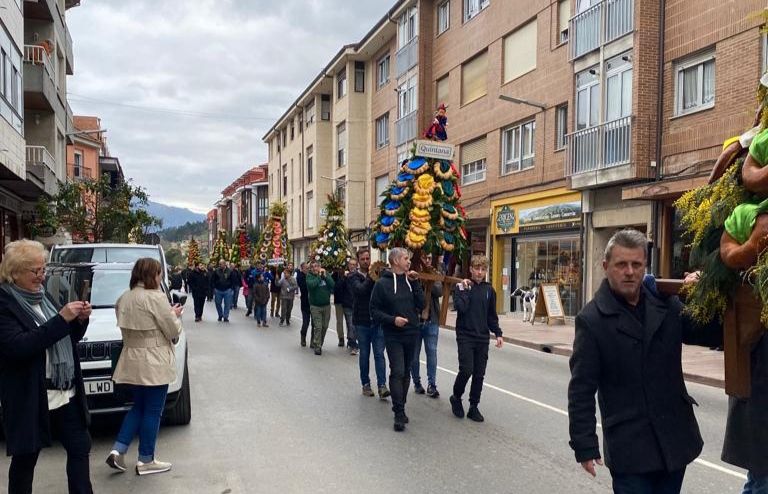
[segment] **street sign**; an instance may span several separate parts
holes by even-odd
[[[451,161],[454,156],[454,146],[434,141],[424,140],[416,140],[416,147],[415,156]]]

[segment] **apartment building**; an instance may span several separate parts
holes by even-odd
[[[357,43],[344,46],[330,61],[273,126],[263,138],[268,147],[270,171],[269,179],[270,201],[283,201],[288,207],[288,236],[293,248],[294,262],[308,259],[310,243],[315,239],[327,216],[325,205],[329,194],[338,193],[345,205],[345,224],[353,247],[367,246],[369,225],[377,210],[378,196],[393,177],[399,159],[405,158],[409,144],[417,137],[417,53],[416,19],[411,16],[407,2],[399,2]]]
[[[219,230],[225,230],[230,236],[239,228],[254,229],[258,231],[265,226],[268,218],[269,201],[268,196],[268,165],[266,163],[252,167],[226,187],[222,192],[222,196],[216,204],[216,208],[209,212],[207,216],[209,228],[209,248],[212,249]]]

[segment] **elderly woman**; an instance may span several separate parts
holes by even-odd
[[[91,439],[88,431],[89,419],[82,376],[75,346],[85,333],[91,311],[90,303],[80,301],[70,302],[58,311],[43,289],[46,253],[42,244],[28,240],[19,240],[7,244],[0,267],[0,400],[7,439],[7,453],[11,458],[8,489],[9,494],[31,493],[35,466],[42,447],[50,446],[52,433],[59,438],[67,453],[68,493],[92,493],[89,471],[89,458]]]
[[[176,379],[175,354],[175,344],[181,331],[180,316],[183,310],[180,305],[170,306],[167,298],[161,289],[162,269],[159,261],[149,258],[140,258],[134,266],[129,284],[130,289],[121,295],[116,303],[117,321],[122,333],[123,348],[112,379],[117,383],[133,385],[133,406],[126,415],[113,447],[106,461],[109,466],[122,472],[126,470],[124,457],[134,437],[139,435],[139,450],[136,474],[143,475],[168,472],[172,464],[155,460],[155,447],[161,419],[169,384]]]

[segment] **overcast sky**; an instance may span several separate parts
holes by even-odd
[[[66,13],[74,44],[74,75],[68,78],[69,101],[75,115],[95,115],[102,119],[111,153],[119,157],[126,175],[149,191],[151,200],[204,212],[212,208],[222,189],[249,168],[267,160],[267,146],[260,139],[344,44],[358,42],[395,2],[384,0],[86,0]]]

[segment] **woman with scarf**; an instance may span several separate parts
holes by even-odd
[[[123,346],[113,377],[114,382],[133,386],[133,406],[125,417],[113,447],[106,461],[109,466],[121,472],[126,470],[125,455],[134,437],[139,435],[138,460],[135,473],[144,475],[166,472],[172,468],[170,463],[158,461],[155,457],[155,447],[169,384],[176,380],[175,349],[174,345],[180,335],[182,306],[178,304],[171,307],[166,295],[161,289],[162,269],[159,262],[151,258],[141,258],[134,264],[128,290],[119,297],[116,304],[117,323],[122,332]]]
[[[88,430],[89,418],[82,376],[74,345],[84,336],[91,311],[90,303],[81,301],[70,302],[58,311],[43,289],[45,273],[45,248],[38,241],[20,240],[7,244],[0,267],[0,398],[7,441],[7,454],[12,457],[9,470],[8,494],[31,494],[35,467],[41,448],[51,445],[51,435],[56,434],[67,452],[68,493],[92,493],[89,470],[90,436]]]

